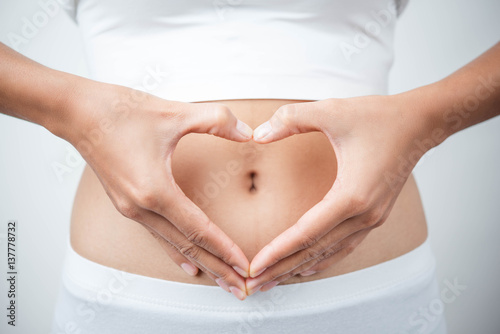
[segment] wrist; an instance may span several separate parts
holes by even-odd
[[[443,111],[446,109],[445,101],[440,97],[440,92],[442,91],[441,82],[436,83],[424,86],[396,95],[399,101],[400,110],[406,110],[409,114],[408,120],[411,124],[412,129],[413,143],[421,148],[425,152],[439,145],[453,133],[446,122]]]
[[[68,90],[65,98],[61,100],[60,107],[66,116],[64,121],[55,122],[51,132],[71,143],[82,155],[85,159],[89,158],[94,149],[110,134],[117,129],[119,123],[131,118],[136,111],[140,104],[149,101],[149,94],[123,86],[99,82],[83,78],[77,77],[72,89]],[[144,117],[144,112],[140,114]]]
[[[51,74],[55,78],[51,81],[53,85],[51,89],[47,89],[48,94],[53,95],[46,100],[51,101],[43,108],[46,110],[45,114],[49,115],[41,120],[40,124],[56,136],[69,141],[76,131],[81,125],[79,121],[80,118],[78,114],[79,110],[77,107],[80,102],[80,97],[77,91],[84,89],[86,79],[59,71],[56,75]]]
[[[68,141],[76,147],[84,138],[95,125],[96,120],[103,111],[103,102],[108,94],[106,94],[110,85],[103,83],[76,76],[70,75],[66,80],[66,86],[62,91],[58,98],[55,102],[58,118],[50,118],[43,126],[55,135]]]

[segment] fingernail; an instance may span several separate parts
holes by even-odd
[[[274,281],[270,282],[262,286],[260,289],[261,292],[264,292],[269,290],[276,286],[279,282],[277,281]]]
[[[215,278],[215,282],[223,289],[228,292],[231,292],[228,285],[220,278],[217,278],[216,280]]]
[[[253,278],[258,276],[268,268],[264,268],[262,269],[257,272],[252,273],[251,271],[250,276],[251,277]]]
[[[238,299],[243,300],[246,298],[246,294],[243,291],[236,287],[233,286],[229,287],[229,288],[232,294],[238,298]]]
[[[254,132],[254,139],[255,139],[259,140],[264,138],[266,136],[271,132],[272,128],[268,120],[266,122],[260,125]]]
[[[244,270],[240,268],[237,266],[233,266],[233,269],[239,274],[243,277],[248,277],[248,273]]]
[[[181,266],[184,271],[191,276],[196,276],[197,272],[197,268],[191,264],[187,263],[182,263]]]
[[[312,270],[307,270],[309,271],[305,271],[299,274],[302,276],[308,276],[312,275],[316,273],[316,271]]]
[[[248,125],[243,122],[239,120],[237,120],[236,129],[246,138],[250,138],[252,137],[253,131]]]

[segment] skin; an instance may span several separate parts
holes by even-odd
[[[244,143],[251,139],[251,133],[241,122],[238,130],[237,119],[228,106],[230,101],[215,103],[183,103],[165,100],[120,86],[99,83],[46,68],[27,59],[0,44],[0,57],[5,60],[0,65],[0,112],[40,124],[75,146],[86,160],[95,176],[94,180],[89,176],[86,182],[89,187],[96,179],[114,208],[124,216],[123,229],[131,231],[125,224],[132,221],[158,243],[171,261],[196,277],[206,275],[240,299],[259,290],[266,291],[277,284],[295,280],[302,273],[302,281],[321,278],[359,269],[394,257],[416,247],[426,236],[423,219],[403,225],[390,222],[405,221],[404,209],[418,208],[418,193],[410,176],[411,170],[425,152],[456,132],[499,114],[500,50],[499,44],[464,68],[439,82],[401,94],[390,96],[371,96],[347,99],[330,99],[313,102],[280,101],[281,105],[267,108],[271,132],[263,137],[260,126],[254,133],[254,144],[274,145],[294,134],[316,132],[299,136],[325,134],[310,143],[329,143],[336,156],[337,171],[324,174],[333,185],[323,196],[292,210],[286,222],[278,222],[278,227],[259,240],[269,242],[267,246],[241,249],[237,234],[230,237],[230,224],[215,220],[212,213],[205,214],[188,196],[189,182],[184,183],[183,190],[176,182],[182,180],[182,173],[175,177],[172,168],[172,155],[177,144],[190,133],[210,133],[229,140]],[[477,96],[473,111],[453,111],[453,104],[469,101],[471,96]],[[146,242],[146,235],[138,233],[138,246],[155,248]],[[359,265],[342,264],[347,256]],[[412,238],[404,234],[405,228],[418,236]],[[490,83],[480,90],[481,77]],[[108,260],[119,267],[117,258]],[[130,271],[142,272],[138,265]],[[149,249],[140,254],[154,254]],[[294,154],[282,157],[281,163]],[[92,228],[90,236],[98,236]],[[111,215],[111,221],[119,221]],[[423,146],[415,141],[426,142]]]
[[[338,174],[333,186],[323,199],[306,213],[292,226],[264,247],[253,259],[250,266],[250,277],[247,281],[247,288],[250,294],[260,287],[264,290],[277,284],[298,273],[323,271],[336,262],[356,247],[371,229],[378,227],[384,223],[412,169],[426,151],[438,145],[451,135],[463,129],[491,118],[500,114],[500,42],[466,66],[443,80],[408,92],[391,96],[370,96],[347,99],[330,99],[316,102],[282,106],[269,120],[254,131],[254,141],[264,144],[274,142],[295,134],[320,131],[328,137],[338,159]]]
[[[49,69],[26,58],[2,44],[0,48],[0,78],[0,112],[40,124],[56,135],[70,142],[80,153],[95,172],[116,209],[123,215],[139,223],[173,246],[166,249],[172,259],[193,274],[200,268],[213,278],[221,277],[232,286],[245,292],[245,277],[249,263],[242,250],[189,199],[183,193],[176,184],[171,171],[171,156],[179,139],[189,133],[205,133],[240,142],[250,141],[253,132],[246,124],[237,120],[227,107],[221,104],[196,104],[168,101],[125,87],[101,83]],[[132,160],[128,155],[129,151],[138,152]]]
[[[172,158],[172,169],[176,182],[185,194],[206,213],[208,217],[238,245],[249,261],[269,242],[294,224],[301,216],[322,199],[334,182],[336,174],[336,164],[335,154],[326,136],[319,132],[314,132],[291,137],[271,144],[261,145],[252,141],[240,143],[202,134],[188,134],[180,140]],[[74,202],[71,226],[71,242],[73,249],[81,255],[95,262],[125,271],[166,280],[195,284],[212,285],[219,284],[228,291],[230,285],[222,279],[215,281],[201,269],[196,276],[188,276],[164,251],[170,247],[161,238],[156,238],[134,221],[120,215],[107,195],[100,181],[91,168],[87,167],[83,173]],[[415,181],[411,177],[406,183],[392,211],[385,224],[368,235],[360,246],[353,250],[348,257],[325,270],[309,276],[295,275],[280,284],[291,284],[325,278],[361,269],[402,255],[420,245],[427,236],[425,219]],[[214,102],[224,104],[241,120],[254,127],[269,119],[280,106],[300,102],[281,100],[236,100]],[[218,176],[219,186],[215,186],[214,175]],[[234,173],[227,167],[238,166]]]

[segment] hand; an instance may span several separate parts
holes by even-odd
[[[171,168],[172,153],[181,137],[191,132],[212,134],[232,141],[245,142],[251,139],[252,131],[246,124],[236,119],[227,107],[221,104],[205,103],[196,104],[167,101],[145,93],[119,86],[100,84],[78,91],[71,106],[74,110],[71,114],[79,116],[67,138],[78,150],[94,171],[117,210],[125,216],[143,225],[155,235],[174,262],[194,276],[199,268],[225,289],[243,300],[246,295],[244,278],[250,264],[242,250],[189,199],[185,195],[175,182]]]
[[[250,265],[250,277],[246,280],[248,295],[258,290],[266,291],[296,274],[307,276],[323,270],[350,254],[362,241],[372,229],[381,225],[387,218],[401,189],[416,163],[426,150],[415,149],[415,139],[424,134],[425,126],[401,95],[390,96],[370,96],[346,99],[330,99],[314,102],[283,105],[277,110],[270,120],[260,125],[254,132],[254,140],[259,143],[270,143],[295,134],[317,131],[323,132],[331,142],[337,157],[338,169],[336,179],[331,189],[324,198],[301,217],[296,223],[274,239],[255,256]]]

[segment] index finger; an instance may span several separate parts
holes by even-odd
[[[335,227],[345,220],[354,216],[354,212],[345,196],[343,196],[332,188],[323,199],[309,210],[292,226],[276,237],[257,254],[253,259],[250,265],[249,277],[256,277],[266,269],[281,260],[299,251],[312,246]]]
[[[199,207],[195,204],[176,186],[175,194],[171,198],[168,208],[161,208],[158,213],[170,221],[180,232],[184,234],[189,241],[213,254],[229,265],[243,277],[248,277],[249,262],[242,250],[237,246],[235,242],[231,239],[214,223],[209,218]]]

